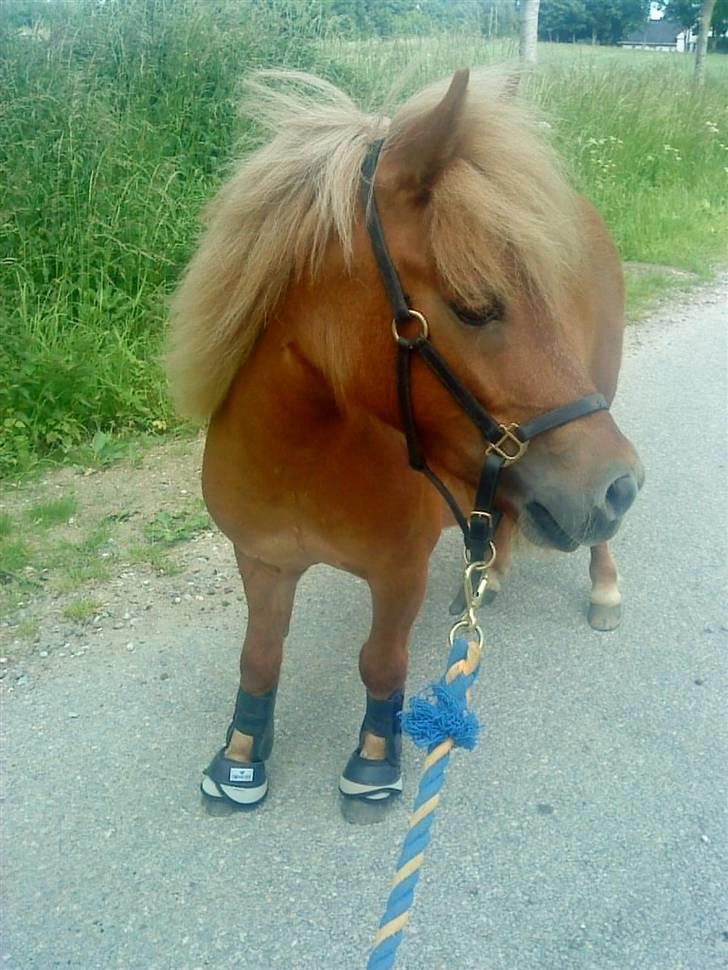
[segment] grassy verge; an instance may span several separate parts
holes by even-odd
[[[129,0],[100,4],[91,0],[57,0],[53,3],[8,0],[0,9],[0,327],[0,475],[20,475],[45,455],[107,464],[126,452],[125,438],[165,434],[173,423],[158,362],[167,297],[193,244],[200,207],[212,193],[238,138],[247,134],[235,117],[239,76],[266,63],[315,71],[342,85],[366,106],[380,108],[396,77],[401,95],[465,62],[474,65],[515,57],[514,43],[447,34],[410,40],[352,41],[325,34],[303,3],[216,3],[214,17],[203,0]],[[704,276],[728,249],[728,57],[710,57],[706,89],[696,94],[689,85],[689,58],[542,44],[540,69],[527,81],[527,94],[542,104],[577,184],[602,210],[625,259],[676,266]],[[649,286],[644,277],[630,286],[630,299],[645,302]]]
[[[89,502],[79,503],[72,491],[55,499],[42,498],[24,509],[0,513],[0,618],[11,617],[46,596],[63,603],[62,613],[65,618],[78,622],[90,622],[99,607],[99,601],[95,595],[113,576],[128,567],[142,564],[158,575],[176,575],[180,568],[170,553],[170,548],[210,529],[210,521],[198,498],[176,499],[175,507],[141,515],[137,509],[120,507],[116,512],[103,514]],[[35,617],[30,615],[13,625],[16,636],[32,638],[38,632]]]
[[[675,269],[671,267],[648,264],[628,264],[625,268],[625,280],[627,315],[627,323],[634,323],[669,301],[678,301],[686,299],[691,290],[705,284],[704,277]]]

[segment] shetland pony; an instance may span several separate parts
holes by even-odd
[[[202,475],[204,497],[213,520],[233,543],[249,606],[237,700],[225,742],[203,775],[202,792],[241,805],[254,805],[267,793],[266,761],[272,749],[275,694],[297,582],[309,567],[322,561],[366,579],[371,591],[374,618],[358,662],[367,704],[357,746],[339,782],[345,796],[384,800],[401,791],[399,717],[406,673],[408,636],[424,596],[429,556],[450,515],[430,483],[409,466],[394,376],[396,346],[391,327],[392,314],[368,237],[360,189],[362,163],[372,142],[384,139],[372,187],[390,256],[410,305],[427,319],[431,342],[469,391],[501,422],[516,424],[582,395],[598,392],[611,402],[617,383],[623,332],[623,287],[620,260],[599,216],[567,183],[535,113],[516,101],[508,77],[493,70],[473,77],[460,70],[449,83],[430,86],[403,105],[391,119],[362,113],[346,95],[324,81],[300,73],[263,72],[248,83],[248,112],[271,133],[268,142],[241,162],[207,210],[207,225],[173,301],[167,363],[174,399],[182,413],[209,422]],[[490,572],[489,589],[497,591],[507,571],[514,529],[539,545],[570,551],[583,544],[591,547],[591,626],[611,630],[619,622],[620,604],[616,567],[607,544],[643,483],[639,458],[606,409],[546,432],[499,479],[496,503],[502,515],[496,537],[498,558]],[[411,377],[414,421],[429,464],[463,505],[472,500],[484,444],[450,395],[421,362],[414,360]]]

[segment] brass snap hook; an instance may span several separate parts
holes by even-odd
[[[488,564],[481,562],[475,562],[468,565],[464,574],[464,588],[466,608],[467,611],[479,609],[488,584]]]

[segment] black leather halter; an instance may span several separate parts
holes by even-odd
[[[382,282],[393,311],[392,329],[397,343],[397,361],[396,370],[399,407],[406,439],[410,466],[425,475],[445,500],[463,533],[467,560],[472,563],[490,564],[495,553],[492,543],[499,516],[495,506],[496,489],[502,469],[522,457],[534,436],[600,410],[608,409],[609,405],[600,393],[591,394],[538,416],[523,424],[499,424],[455,375],[429,339],[427,322],[422,314],[410,307],[387,247],[374,195],[374,177],[383,142],[379,139],[370,146],[361,168],[361,196],[367,228]],[[416,352],[481,433],[485,443],[485,454],[476,491],[473,510],[467,519],[449,489],[429,466],[421,448],[413,415],[411,385],[411,361]],[[407,321],[419,325],[420,332],[414,337],[403,336],[401,328]]]

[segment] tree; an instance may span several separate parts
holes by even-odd
[[[519,7],[519,54],[521,62],[525,64],[535,64],[537,60],[538,21],[540,0],[520,0]]]
[[[686,28],[697,29],[699,16],[703,5],[702,0],[664,0],[661,4],[666,19],[674,21]],[[714,37],[721,37],[728,32],[728,0],[716,0],[711,19],[711,25]]]
[[[707,49],[708,37],[715,6],[717,0],[703,0],[698,20],[698,36],[697,40],[694,78],[698,85],[703,85],[705,81],[705,60]]]
[[[648,20],[650,8],[650,0],[542,0],[539,23],[541,35],[550,39],[574,41],[588,39],[593,43],[616,44],[632,29]]]
[[[484,33],[488,37],[515,33],[516,4],[511,0],[305,0],[318,3],[323,21],[337,31],[353,37],[390,36],[430,33],[441,29]],[[268,3],[280,2],[299,7],[304,0],[267,0]]]
[[[587,23],[590,30],[592,43],[598,43],[617,44],[628,31],[648,20],[650,9],[650,0],[585,0]]]
[[[728,32],[728,0],[666,0],[661,4],[666,18],[676,21],[685,28],[698,30],[694,76],[696,83],[702,85],[705,79],[705,59],[709,41],[709,35],[712,27],[714,42]]]
[[[544,0],[540,8],[539,19],[539,35],[551,41],[572,41],[583,38],[586,34],[587,16],[585,0]]]

